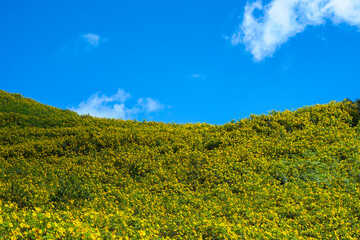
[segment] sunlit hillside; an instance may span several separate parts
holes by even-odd
[[[217,239],[360,239],[360,233],[360,102],[347,100],[282,112],[273,111],[266,115],[255,116],[221,125],[199,124],[172,124],[104,119],[85,116],[41,104],[20,95],[0,91],[0,239]]]

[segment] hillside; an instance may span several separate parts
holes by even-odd
[[[248,118],[221,125],[199,124],[172,124],[105,119],[79,115],[68,110],[63,110],[41,104],[20,95],[0,91],[0,239],[151,239],[360,239],[360,101],[354,102],[347,100],[302,108],[295,111],[271,112],[266,115],[252,115]]]

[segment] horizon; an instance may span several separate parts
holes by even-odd
[[[220,124],[204,122],[181,123],[173,122],[167,122],[155,121],[144,119],[127,119],[115,118],[107,117],[93,116],[87,113],[82,114],[75,111],[71,109],[64,109],[49,105],[42,103],[39,102],[34,99],[25,96],[20,93],[13,93],[5,91],[1,89],[0,88],[0,92],[2,91],[6,93],[7,94],[14,95],[18,95],[23,98],[31,101],[35,101],[35,103],[47,106],[52,108],[53,107],[59,110],[64,111],[70,111],[81,116],[88,116],[101,119],[118,120],[130,121],[139,122],[151,122],[169,124],[185,125],[188,124],[203,124],[216,126],[220,126],[231,123],[237,123],[241,121],[242,120],[250,120],[253,116],[258,117],[256,116],[270,115],[275,112],[280,114],[286,112],[286,111],[295,112],[302,109],[316,107],[316,106],[325,105],[329,105],[333,103],[341,103],[345,101],[349,101],[356,104],[356,102],[360,102],[360,99],[344,99],[340,101],[333,100],[327,103],[321,104],[305,105],[300,107],[296,109],[285,109],[281,111],[279,110],[273,110],[266,112],[268,113],[255,114],[251,114],[240,119],[232,119],[224,123]]]
[[[287,2],[282,0],[254,1],[231,1],[212,3],[201,1],[168,2],[161,0],[151,3],[144,1],[107,2],[100,4],[95,1],[41,1],[4,1],[0,3],[0,26],[3,36],[0,40],[0,63],[1,89],[8,92],[17,93],[47,105],[100,117],[143,120],[170,123],[206,123],[220,125],[236,120],[247,118],[252,114],[266,114],[273,110],[279,111],[294,110],[304,107],[347,99],[354,100],[359,99],[360,73],[357,58],[360,52],[360,2],[355,0],[343,1],[316,1],[312,0]]]

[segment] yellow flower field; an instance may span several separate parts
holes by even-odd
[[[171,124],[95,118],[90,116],[81,116],[73,112],[44,105],[18,95],[0,91],[0,239],[360,239],[360,130],[359,117],[360,103],[347,100],[302,108],[295,111],[271,112],[266,115],[252,115],[248,118],[221,125],[199,124]]]

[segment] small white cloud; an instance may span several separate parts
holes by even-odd
[[[200,73],[193,73],[192,75],[191,73],[191,78],[196,79],[203,79],[204,81],[205,77],[204,74]]]
[[[82,36],[88,43],[89,44],[92,46],[97,47],[100,43],[101,39],[102,40],[100,36],[96,34],[90,33],[86,34],[82,34],[84,35]]]
[[[223,38],[223,39],[227,40],[231,40],[232,39],[228,36],[224,35]]]
[[[81,53],[90,51],[98,47],[103,43],[107,41],[104,37],[99,36],[98,34],[88,33],[87,34],[83,34],[78,36],[74,41],[62,47],[61,50],[62,51],[70,55],[76,55]]]
[[[200,74],[196,73],[197,74],[192,74],[191,77],[194,78],[200,78],[202,76]]]
[[[234,46],[241,43],[246,46],[246,50],[253,54],[254,60],[259,61],[272,54],[284,43],[290,38],[303,31],[310,25],[314,26],[324,24],[328,18],[335,24],[344,23],[360,28],[360,0],[273,0],[265,6],[261,0],[256,0],[246,4],[242,23],[241,23],[237,32],[232,35],[231,42]],[[256,11],[261,13],[259,17],[254,16]]]
[[[162,104],[158,101],[151,98],[146,98],[145,100],[141,98],[138,101],[139,108],[140,106],[142,110],[148,113],[155,112],[157,112],[163,109],[164,109],[164,105]]]
[[[157,100],[150,98],[140,98],[135,105],[129,108],[124,103],[130,98],[130,94],[121,89],[118,89],[118,92],[112,96],[100,95],[100,93],[93,94],[90,98],[85,101],[81,102],[78,107],[74,107],[70,108],[72,110],[80,114],[87,114],[98,117],[110,118],[123,119],[132,119],[141,114],[149,114],[153,112],[157,112],[164,109],[164,105]]]

